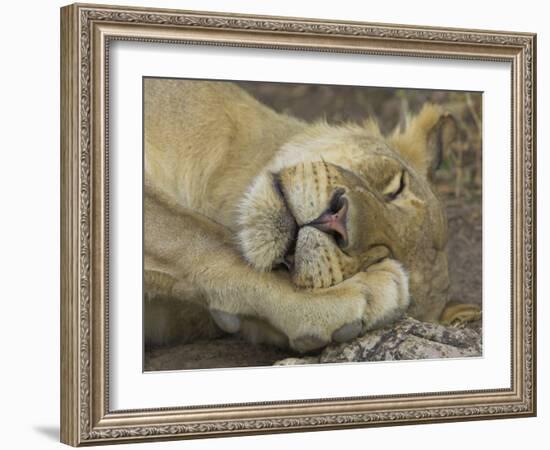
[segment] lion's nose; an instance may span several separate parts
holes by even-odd
[[[346,226],[348,207],[348,200],[342,195],[344,194],[343,190],[338,190],[333,196],[329,208],[318,217],[307,225],[313,226],[319,230],[331,235],[335,238],[337,244],[341,247],[347,246],[348,240],[348,235]]]

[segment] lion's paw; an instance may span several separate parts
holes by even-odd
[[[351,340],[360,335],[364,328],[364,319],[367,302],[368,292],[366,283],[367,278],[365,273],[359,273],[347,280],[331,288],[306,291],[301,292],[295,302],[292,317],[293,325],[285,327],[285,332],[289,337],[290,346],[295,350],[301,353],[306,353],[320,349],[333,342],[343,342]]]
[[[343,282],[326,289],[297,290],[288,298],[273,300],[276,304],[257,319],[267,323],[272,327],[266,335],[277,335],[279,344],[281,334],[290,347],[300,353],[306,353],[318,350],[333,342],[341,343],[354,339],[369,329],[382,325],[400,317],[407,308],[409,300],[407,274],[399,263],[388,259],[371,266],[364,272],[360,272]],[[248,317],[211,308],[211,314],[217,325],[223,330],[229,333],[236,333],[242,330]],[[254,341],[267,342],[274,340],[266,337]],[[257,336],[259,332],[257,325],[253,334]]]
[[[363,320],[356,320],[356,321],[346,324],[341,327],[332,334],[332,340],[339,343],[348,341],[353,339],[360,335],[363,328]]]
[[[314,335],[308,335],[302,336],[291,341],[291,347],[298,352],[303,353],[311,352],[325,347],[332,341],[340,343],[351,340],[359,336],[363,328],[363,323],[361,319],[343,325],[332,333],[331,340],[326,340]]]

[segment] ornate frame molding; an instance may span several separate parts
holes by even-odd
[[[61,9],[61,242],[62,329],[61,334],[61,440],[71,446],[169,438],[188,438],[329,429],[336,428],[528,416],[536,414],[535,264],[536,258],[536,187],[535,134],[536,38],[534,34],[328,21],[75,4]],[[513,77],[512,156],[513,160],[512,187],[512,262],[512,385],[510,389],[381,397],[243,404],[239,405],[132,411],[110,411],[108,395],[108,273],[107,260],[108,194],[108,119],[107,100],[109,43],[113,40],[134,40],[265,48],[504,61],[511,62]]]

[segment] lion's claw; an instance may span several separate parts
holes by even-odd
[[[316,336],[311,335],[307,335],[301,337],[294,340],[291,345],[293,349],[301,353],[305,353],[320,349],[326,346],[328,342]]]
[[[216,309],[211,309],[210,313],[216,324],[224,331],[230,333],[234,333],[238,332],[241,326],[241,322],[240,318],[236,315],[232,314]]]
[[[363,326],[362,320],[357,320],[350,323],[344,325],[337,330],[332,334],[332,340],[339,343],[345,342],[353,339],[357,337],[361,333]]]

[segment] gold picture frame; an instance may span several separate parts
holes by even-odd
[[[536,144],[536,35],[527,33],[424,27],[216,13],[75,4],[61,8],[61,441],[74,446],[154,440],[322,430],[344,428],[532,416],[536,414]],[[108,63],[110,43],[116,40],[216,45],[259,48],[458,59],[476,61],[503,61],[511,64],[512,212],[511,386],[506,389],[331,399],[248,403],[202,407],[112,411],[109,406],[108,262],[108,132]]]

